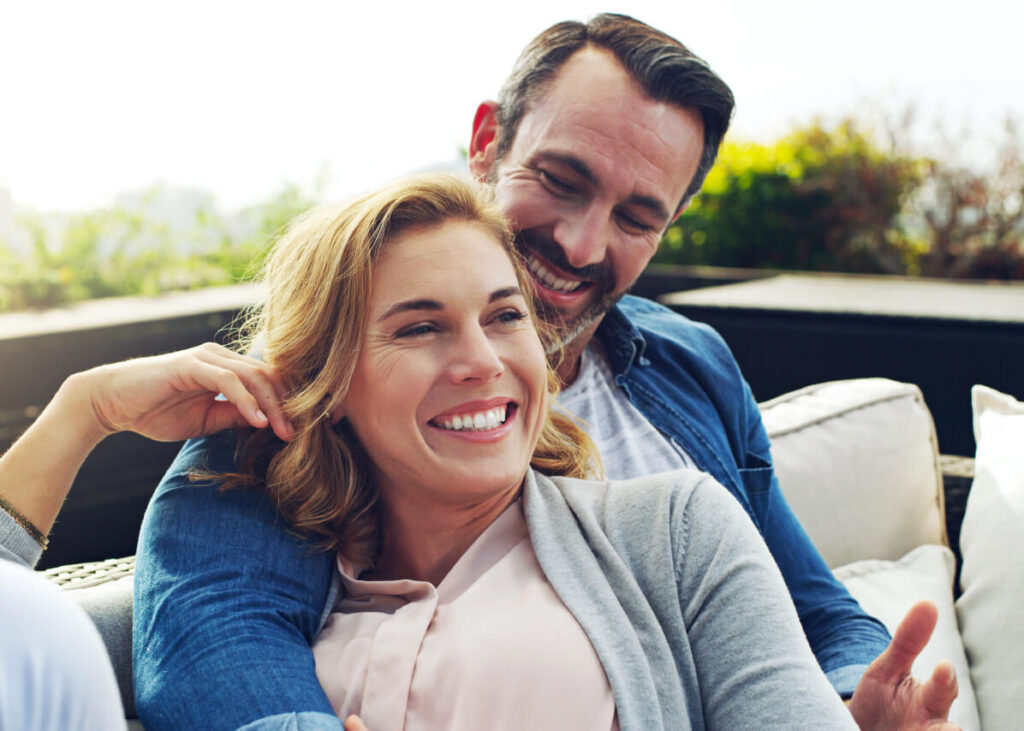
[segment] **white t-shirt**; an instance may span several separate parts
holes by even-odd
[[[583,351],[577,379],[558,396],[558,406],[584,422],[584,426],[599,449],[607,479],[628,479],[687,467],[696,468],[693,460],[680,446],[657,430],[629,400],[625,392],[616,385],[609,361],[602,345],[594,337]]]

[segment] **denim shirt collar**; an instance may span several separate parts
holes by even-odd
[[[618,304],[605,315],[595,334],[604,347],[617,383],[619,378],[628,376],[630,370],[634,365],[645,366],[650,364],[644,354],[647,346],[646,340],[637,326],[631,322]]]

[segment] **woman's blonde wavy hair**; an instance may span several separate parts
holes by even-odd
[[[509,228],[486,188],[456,176],[435,174],[404,179],[345,204],[317,208],[293,220],[266,260],[261,274],[266,287],[266,302],[244,314],[235,343],[241,352],[256,352],[281,375],[289,391],[282,408],[297,429],[293,442],[280,442],[269,428],[244,434],[240,446],[242,470],[220,476],[225,487],[262,486],[269,491],[281,513],[300,534],[317,540],[318,548],[340,551],[350,562],[372,567],[379,547],[377,500],[365,454],[345,419],[333,426],[329,416],[347,394],[366,328],[374,261],[388,243],[411,231],[434,228],[450,221],[470,222],[489,231],[508,253],[532,312],[532,284],[512,246]],[[583,477],[601,475],[600,460],[592,441],[576,422],[551,406],[530,464],[544,474]],[[558,389],[558,379],[549,366],[547,384],[551,404]]]

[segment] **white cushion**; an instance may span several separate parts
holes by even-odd
[[[773,463],[784,495],[830,568],[864,559],[898,559],[920,543],[946,544],[942,483],[934,424],[918,387],[878,377],[816,384],[762,403],[760,408],[772,446]]]
[[[984,728],[994,730],[1020,728],[1024,717],[1024,403],[981,385],[972,389],[975,437],[977,445],[974,481],[968,498],[960,539],[963,561],[961,577],[962,594],[956,606]]]
[[[936,545],[921,545],[897,561],[870,560],[857,562],[835,569],[834,573],[867,612],[882,621],[892,634],[912,604],[923,599],[931,600],[938,608],[938,621],[930,641],[914,663],[912,673],[919,679],[926,679],[939,661],[950,660],[956,670],[959,686],[959,694],[951,709],[950,719],[967,731],[981,728],[974,691],[972,687],[966,658],[959,633],[952,595],[955,559],[948,547]]]

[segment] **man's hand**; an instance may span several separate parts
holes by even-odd
[[[911,674],[911,665],[928,642],[937,621],[937,610],[932,603],[924,601],[916,604],[910,609],[896,630],[889,646],[867,669],[848,704],[849,709],[861,729],[883,730],[896,729],[916,729],[932,731],[956,731],[960,728],[947,720],[951,705],[958,693],[955,671],[950,663],[945,661],[938,664],[926,682],[915,680]]]

